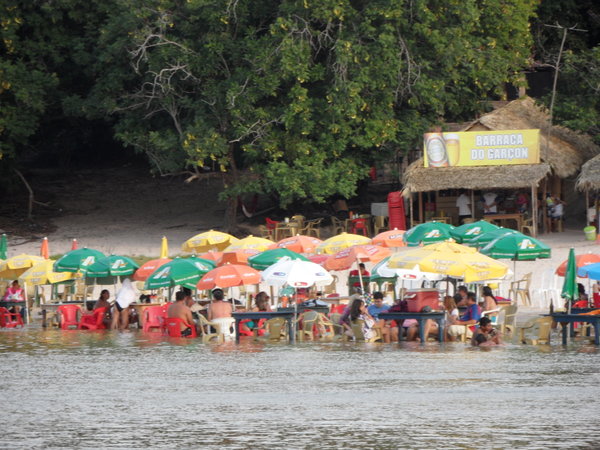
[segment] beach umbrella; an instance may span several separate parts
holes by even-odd
[[[441,242],[416,249],[393,255],[387,263],[390,268],[408,269],[441,274],[458,278],[464,278],[465,283],[495,279],[500,279],[506,276],[509,271],[508,266],[476,251],[476,249],[452,242]]]
[[[44,260],[35,264],[20,275],[19,278],[22,282],[34,285],[43,285],[59,283],[75,279],[76,274],[72,272],[54,272],[53,267],[54,261],[48,260]]]
[[[300,254],[285,248],[277,248],[275,249],[270,249],[249,257],[247,262],[250,267],[259,270],[263,270],[274,264],[284,257],[291,259],[298,259],[308,261],[308,258]]]
[[[210,230],[196,235],[185,242],[182,247],[183,251],[200,253],[210,251],[222,251],[230,245],[239,241],[237,238],[227,233],[213,230]]]
[[[81,270],[83,272],[91,265],[98,260],[106,256],[98,250],[90,249],[84,247],[84,248],[69,251],[54,263],[54,271],[59,272],[76,272]]]
[[[391,252],[388,248],[374,245],[359,245],[344,249],[331,256],[325,261],[324,266],[327,270],[346,270],[356,263],[364,262],[371,262],[376,263],[389,256],[390,256]]]
[[[459,243],[469,243],[480,236],[488,232],[500,229],[501,228],[485,220],[481,220],[476,222],[471,223],[467,223],[459,226],[450,231],[451,236]]]
[[[16,279],[28,269],[41,262],[45,261],[45,259],[39,256],[25,254],[21,254],[7,259],[4,261],[0,262],[0,278],[7,279]]]
[[[46,237],[44,237],[41,245],[40,254],[44,259],[49,259],[49,249],[48,238]]]
[[[180,258],[178,257],[156,269],[146,280],[145,285],[145,289],[156,289],[175,286],[182,286],[194,289],[202,275],[215,268],[214,262],[193,256],[189,258]]]
[[[373,237],[371,244],[390,248],[403,247],[407,246],[403,238],[405,230],[399,230],[395,228],[395,229],[382,232]]]
[[[324,241],[317,248],[317,253],[324,253],[332,255],[346,248],[358,245],[369,244],[372,240],[365,236],[343,232]]]
[[[173,260],[169,258],[160,258],[158,259],[150,260],[140,266],[133,275],[133,280],[138,281],[144,281],[154,272],[160,267],[169,262]]]
[[[308,255],[308,260],[314,263],[321,265],[325,264],[323,263],[331,256],[324,254],[317,254],[313,255]]]
[[[437,242],[445,241],[452,238],[451,231],[455,228],[451,225],[443,222],[437,222],[436,221],[419,224],[406,231],[403,236],[404,242],[409,246],[418,246],[422,244],[425,245]]]
[[[534,260],[540,258],[551,258],[551,249],[547,245],[536,239],[518,232],[515,232],[502,235],[489,243],[484,247],[480,249],[481,253],[496,259],[504,259],[502,258],[517,260]]]
[[[561,293],[561,297],[567,300],[568,306],[568,313],[572,312],[571,311],[571,305],[574,300],[578,298],[579,293],[578,292],[577,279],[576,281],[577,274],[576,263],[574,249],[570,248],[569,254],[563,287]],[[563,330],[563,332],[567,332],[567,330]]]
[[[73,239],[72,242],[71,250],[77,250],[78,248],[78,244],[77,239]]]
[[[421,280],[436,281],[444,278],[443,274],[424,272],[417,270],[390,268],[388,264],[391,256],[385,258],[379,262],[372,268],[370,280],[377,282],[383,281],[408,280]]]
[[[600,280],[600,263],[591,264],[585,265],[577,269],[577,276],[584,278],[586,277],[593,280]],[[576,265],[577,267],[577,260]],[[566,275],[566,270],[565,273]]]
[[[5,260],[9,257],[7,257],[8,246],[7,239],[7,235],[3,233],[0,237],[0,258],[1,260]]]
[[[585,253],[587,254],[576,255],[575,260],[577,271],[577,275],[580,277],[587,277],[588,269],[591,269],[594,273],[597,269],[593,267],[586,267],[591,265],[593,266],[600,262],[600,255],[592,253]],[[560,276],[565,276],[566,270],[567,269],[568,259],[560,264],[555,273]]]
[[[334,278],[324,268],[319,265],[309,261],[295,260],[284,258],[266,269],[262,273],[262,280],[269,285],[278,287],[289,286],[296,288],[306,288],[314,285],[321,286],[330,285]]]
[[[517,233],[518,231],[507,228],[497,227],[499,228],[495,230],[491,230],[480,235],[471,240],[467,244],[472,247],[478,248],[482,248],[499,237],[503,236],[507,234]]]
[[[285,248],[294,252],[299,253],[313,253],[323,242],[322,240],[315,237],[302,235],[297,234],[297,235],[290,237],[285,238],[281,240],[276,243],[276,248]]]
[[[210,290],[216,288],[226,288],[244,285],[252,285],[260,283],[261,275],[259,271],[245,265],[239,265],[229,264],[227,265],[218,267],[204,274],[196,286],[198,290]]]
[[[94,278],[100,278],[122,276],[130,276],[140,267],[137,263],[127,256],[114,255],[110,255],[98,260],[86,268],[85,273],[86,279],[87,277]]]
[[[216,262],[220,261],[223,255],[223,252],[211,251],[207,251],[209,252],[202,253],[198,255],[197,256],[204,259],[210,260]]]
[[[160,259],[167,259],[168,257],[168,241],[166,237],[164,235],[161,240],[161,246],[160,255]]]
[[[227,264],[237,264],[246,265],[249,258],[256,255],[260,253],[260,251],[253,249],[237,249],[239,250],[226,251],[222,252],[222,257],[218,260],[217,265],[221,266]]]
[[[238,240],[227,247],[222,251],[226,252],[230,252],[238,250],[254,250],[257,252],[261,252],[273,247],[275,243],[271,240],[250,235],[242,239]]]

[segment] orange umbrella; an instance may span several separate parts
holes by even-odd
[[[222,266],[226,264],[239,264],[243,265],[247,264],[248,258],[261,252],[255,249],[238,249],[236,250],[228,251],[224,252],[221,258],[218,262],[218,266]]]
[[[40,251],[40,255],[45,259],[49,259],[49,251],[48,238],[46,237],[44,237],[42,243]]]
[[[386,257],[391,255],[391,251],[387,248],[373,245],[358,245],[340,251],[328,258],[323,265],[327,270],[345,270],[350,268],[355,262],[378,262]]]
[[[297,235],[291,237],[285,238],[277,242],[275,248],[286,248],[289,250],[299,253],[313,253],[315,250],[323,241],[317,238],[309,236],[301,235]]]
[[[134,274],[132,278],[137,281],[144,281],[155,271],[161,266],[173,260],[169,258],[160,258],[148,261],[139,267]]]
[[[227,288],[236,286],[257,284],[260,283],[261,277],[260,272],[248,266],[233,264],[228,264],[216,268],[206,273],[197,284],[197,288],[200,290],[207,290],[217,288]]]
[[[598,263],[600,262],[600,255],[591,253],[584,254],[578,255],[575,258],[576,268],[578,269],[587,265]],[[565,260],[556,270],[556,274],[564,277],[566,272],[567,264],[568,260]]]
[[[308,258],[310,261],[320,265],[323,265],[326,260],[330,258],[330,255],[320,254],[316,254],[314,255],[308,256]]]
[[[72,241],[72,245],[71,250],[77,250],[78,248],[78,244],[77,239],[73,239]]]
[[[223,254],[223,252],[213,251],[209,251],[198,255],[198,257],[209,260],[217,262],[222,258]]]
[[[372,240],[372,244],[390,248],[400,247],[404,247],[407,245],[403,240],[403,236],[406,230],[400,230],[396,229],[382,232],[375,236]]]

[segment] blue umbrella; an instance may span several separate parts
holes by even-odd
[[[580,267],[577,272],[577,277],[587,277],[594,280],[600,280],[600,263],[596,263]]]

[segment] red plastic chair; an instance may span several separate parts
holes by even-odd
[[[332,304],[330,307],[330,314],[343,314],[344,310],[346,309],[347,305],[341,304],[337,304],[339,305]]]
[[[354,234],[362,234],[367,237],[368,237],[368,228],[367,219],[365,218],[356,218],[351,221],[351,232]]]
[[[93,313],[91,314],[82,315],[78,325],[78,329],[87,329],[91,330],[106,329],[106,324],[104,323],[104,319],[107,313],[108,307],[102,307],[104,308],[99,308],[93,311]]]
[[[82,313],[79,305],[62,305],[58,307],[57,311],[60,317],[60,326],[62,330],[68,330],[72,326],[78,328],[79,326],[78,314]]]
[[[165,320],[167,316],[168,303],[167,306],[163,305],[159,306],[154,306],[148,307],[144,309],[143,318],[144,323],[143,328],[143,332],[148,332],[152,329],[158,329],[159,331],[163,331],[165,326]]]
[[[239,335],[242,336],[252,336],[254,335],[252,330],[244,329],[244,325],[247,323],[253,321],[250,319],[245,319],[240,322],[239,327]],[[259,336],[263,336],[266,332],[263,326],[267,319],[260,319],[257,323],[256,328],[258,328],[258,334]]]
[[[268,230],[272,230],[274,231],[276,229],[277,225],[280,222],[276,221],[275,221],[267,217],[265,218],[266,222],[266,226]]]
[[[191,328],[192,331],[190,335],[185,337],[191,338],[196,338],[197,334],[195,326],[187,323],[182,319],[178,318],[167,318],[165,322],[165,326],[169,337],[183,337],[181,333],[181,325]]]
[[[7,328],[15,328],[19,326],[23,328],[24,324],[22,317],[19,313],[12,313],[6,308],[0,306],[0,327]]]

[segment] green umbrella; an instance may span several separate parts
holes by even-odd
[[[550,258],[551,254],[551,249],[547,245],[536,239],[518,232],[504,234],[492,241],[480,250],[480,253],[496,259],[533,260],[540,258]]]
[[[86,268],[85,273],[85,277],[91,277],[100,278],[112,276],[128,276],[133,274],[139,267],[137,263],[128,257],[116,255],[111,255],[98,260],[94,263]]]
[[[407,231],[403,236],[404,242],[409,246],[417,246],[421,244],[429,244],[444,241],[452,238],[451,232],[454,228],[452,225],[441,222],[437,222],[429,222],[417,225]]]
[[[0,259],[5,260],[7,259],[7,253],[8,247],[7,238],[6,234],[2,234],[0,238]]]
[[[464,224],[455,228],[450,232],[452,236],[457,242],[465,244],[465,243],[469,243],[483,234],[492,231],[500,229],[501,228],[491,223],[484,220],[481,220],[476,222]]]
[[[84,247],[84,248],[73,250],[66,253],[58,260],[54,264],[54,272],[76,272],[81,270],[83,272],[96,261],[105,257],[103,253],[97,250],[89,249]]]
[[[290,259],[299,259],[305,261],[310,261],[307,257],[286,248],[277,248],[264,251],[248,258],[248,265],[257,270],[263,270],[279,261],[281,258],[287,257]]]
[[[176,258],[156,269],[147,279],[145,285],[145,289],[157,289],[166,287],[179,286],[195,289],[200,278],[206,273],[215,268],[215,262],[193,256],[189,258]]]
[[[498,229],[485,232],[476,237],[468,243],[469,246],[478,248],[482,248],[499,237],[503,236],[507,234],[516,233],[517,231],[512,229],[499,227]]]
[[[561,297],[568,300],[569,308],[569,313],[570,311],[571,304],[574,299],[578,298],[578,288],[576,279],[577,277],[577,271],[575,254],[573,248],[571,248],[569,254],[565,275],[564,283],[562,288]]]
[[[394,282],[397,278],[396,269],[390,269],[387,265],[390,255],[382,260],[377,263],[371,270],[370,280],[379,284],[386,282]]]

